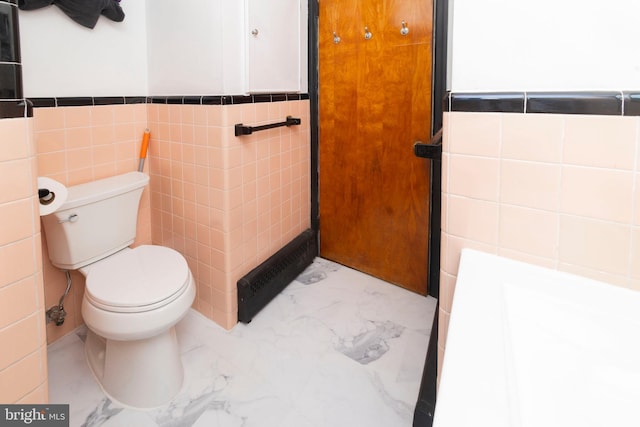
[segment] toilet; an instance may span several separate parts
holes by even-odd
[[[86,277],[86,286],[82,304],[82,315],[89,331],[84,345],[88,365],[106,394],[114,401],[132,408],[154,408],[167,403],[179,392],[183,382],[183,369],[176,335],[175,326],[187,313],[195,297],[195,283],[186,261],[180,253],[167,247],[146,245],[130,248],[135,239],[138,208],[142,193],[150,178],[145,173],[130,172],[108,178],[69,187],[67,201],[54,213],[42,217],[50,259],[53,265],[64,270],[77,270]]]

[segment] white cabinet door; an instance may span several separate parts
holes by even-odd
[[[248,93],[272,92],[300,92],[300,0],[246,0],[246,39],[246,63],[247,89]]]

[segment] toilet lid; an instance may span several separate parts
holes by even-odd
[[[117,254],[98,263],[91,268],[86,279],[86,291],[90,299],[102,305],[114,307],[142,307],[152,305],[169,298],[187,285],[190,278],[189,268],[183,256],[175,250],[166,247],[150,245],[144,245]]]

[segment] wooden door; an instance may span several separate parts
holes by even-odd
[[[320,255],[424,295],[427,291],[428,237],[429,223],[429,162],[413,156],[413,143],[417,140],[428,141],[430,137],[431,103],[431,74],[432,0],[319,0],[319,179]],[[409,33],[401,35],[402,21],[406,23]],[[365,37],[365,26],[371,34],[370,39]]]

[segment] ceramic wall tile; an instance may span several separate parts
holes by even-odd
[[[453,115],[450,123],[451,129],[449,133],[448,148],[449,152],[458,154],[475,155],[489,157],[498,157],[500,150],[501,114],[483,113],[464,113],[460,112]]]
[[[544,210],[554,211],[558,209],[560,202],[561,167],[555,164],[509,160],[504,159],[501,163],[500,190],[500,201],[504,203]]]
[[[449,193],[452,194],[489,201],[497,201],[499,192],[499,183],[500,163],[498,158],[489,158],[451,154],[449,166],[451,170],[457,171],[449,174]]]
[[[565,117],[565,133],[563,151],[563,160],[565,164],[600,167],[622,170],[631,170],[635,167],[634,156],[636,152],[636,129],[637,117],[594,116],[576,115]]]
[[[514,114],[505,114],[502,119],[502,157],[508,159],[555,163],[559,163],[562,158],[562,143],[564,131],[564,117],[560,115],[540,114],[536,115]]]
[[[507,205],[503,204],[500,208],[499,241],[500,248],[509,249],[544,258],[545,257],[555,259],[558,254],[558,214],[553,212]]]
[[[456,276],[461,248],[467,247],[608,282],[618,286],[637,287],[639,280],[637,227],[640,222],[640,148],[640,122],[633,114],[631,102],[626,98],[630,108],[622,118],[620,94],[597,94],[581,93],[574,99],[556,94],[527,94],[526,112],[522,114],[457,112],[446,113],[444,134],[459,135],[467,140],[456,144],[472,155],[452,153],[454,145],[445,143],[443,157],[448,160],[447,178],[443,199],[446,203],[442,240],[441,271],[445,278]],[[494,129],[500,123],[498,132],[491,132],[495,140],[477,143],[470,129],[481,129],[483,117],[487,129]],[[488,230],[476,227],[480,217],[491,228],[497,223],[499,240],[493,245],[478,232]],[[477,205],[482,200],[495,203],[498,212],[492,220]],[[486,156],[485,147],[497,146],[501,148],[499,155]],[[446,321],[439,329],[446,334]],[[444,352],[444,344],[441,338],[439,351]]]
[[[256,121],[259,110],[263,120],[271,102],[251,103],[244,97],[231,100],[232,106],[222,103],[211,105],[150,104],[149,108],[150,126],[157,139],[151,139],[159,150],[150,152],[152,165],[158,164],[159,168],[151,168],[152,183],[160,181],[161,187],[152,185],[152,222],[162,224],[153,231],[153,243],[185,248],[210,247],[207,251],[191,251],[186,254],[188,261],[197,266],[195,273],[196,282],[207,283],[219,298],[197,300],[193,307],[228,328],[236,323],[236,302],[228,297],[235,292],[237,280],[310,225],[310,199],[303,189],[301,178],[308,182],[310,163],[308,128],[275,129],[271,132],[260,132],[250,136],[234,137],[234,124],[242,122],[250,124]],[[303,111],[303,123],[308,121],[308,101],[290,101],[277,109],[292,114]],[[184,215],[186,225],[177,231],[175,226]],[[185,134],[193,134],[193,140],[184,139]],[[164,127],[170,131],[154,131]],[[177,126],[180,132],[170,130]]]
[[[627,275],[629,270],[629,259],[628,255],[631,241],[630,230],[628,225],[570,216],[561,215],[560,222],[560,240],[559,261],[606,272],[612,274]]]
[[[463,197],[450,196],[448,200],[449,217],[448,218],[448,233],[453,236],[457,236],[462,237],[491,245],[497,245],[498,241],[499,204]]]
[[[560,210],[565,213],[610,221],[625,223],[630,223],[632,219],[634,174],[623,170],[612,170],[564,166],[562,172],[562,182]]]

